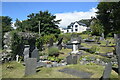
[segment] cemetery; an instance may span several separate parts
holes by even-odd
[[[39,11],[38,13],[34,13],[27,15],[27,19],[22,21],[18,19],[17,18],[14,24],[16,28],[15,30],[11,25],[13,19],[8,16],[0,16],[1,19],[2,17],[2,26],[3,30],[0,35],[2,36],[0,46],[0,70],[2,71],[1,76],[3,80],[6,79],[28,79],[28,80],[33,78],[37,79],[48,78],[48,80],[51,78],[56,79],[60,78],[61,79],[73,79],[71,80],[77,79],[88,80],[88,79],[92,80],[96,79],[97,80],[120,80],[120,26],[120,22],[119,24],[120,19],[120,15],[116,16],[116,14],[120,11],[119,6],[120,8],[120,2],[112,3],[106,3],[98,2],[97,7],[98,11],[93,13],[97,14],[96,17],[92,17],[92,15],[90,19],[81,19],[78,21],[73,20],[70,25],[66,26],[68,28],[65,32],[62,28],[60,31],[60,27],[59,25],[62,20],[56,19],[56,15],[51,14],[49,11]],[[81,26],[86,28],[83,30]],[[77,22],[76,24],[73,22]],[[92,10],[89,11],[92,12]],[[75,4],[77,3],[72,3]],[[67,25],[66,21],[65,22]]]
[[[42,45],[42,49],[44,50],[40,51],[34,44],[26,45],[24,45],[24,49],[21,49],[23,54],[16,54],[15,61],[7,60],[3,60],[3,72],[2,74],[3,78],[46,78],[46,77],[49,78],[96,78],[100,79],[109,78],[112,80],[113,78],[113,80],[118,78],[119,70],[119,59],[118,61],[119,53],[119,41],[115,42],[117,39],[118,41],[119,40],[119,36],[118,34],[116,40],[113,38],[111,37],[109,37],[105,40],[99,40],[100,44],[97,43],[97,39],[92,36],[90,37],[93,38],[94,40],[94,42],[87,42],[91,39],[88,39],[86,42],[85,39],[89,38],[89,36],[90,35],[84,34],[71,34],[71,36],[67,44],[63,43],[65,38],[58,38],[60,39],[56,42],[55,43],[51,37],[48,41],[48,44],[44,45]],[[32,39],[28,36],[32,36],[32,33],[31,35],[26,33],[26,35],[23,40],[23,41],[28,40],[30,43],[29,39]],[[15,74],[16,70],[17,71],[20,73],[19,75]],[[107,47],[106,44],[107,44],[106,40],[110,42]],[[23,55],[23,59],[19,56]],[[118,67],[118,71],[116,70]]]

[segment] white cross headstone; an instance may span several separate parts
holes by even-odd
[[[16,55],[16,61],[17,63],[19,59],[19,55]]]

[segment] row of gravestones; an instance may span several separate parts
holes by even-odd
[[[120,34],[116,34],[118,35],[113,35],[115,36],[116,46],[116,53],[118,65],[118,68],[115,69],[118,74],[118,79],[120,79]],[[112,69],[114,70],[114,68],[112,66],[111,62],[109,62],[106,66],[104,72],[103,73],[103,77],[102,75],[101,80],[109,80],[110,78],[110,76]]]

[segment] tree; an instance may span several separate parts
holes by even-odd
[[[92,34],[95,35],[101,35],[104,31],[102,24],[98,21],[100,20],[95,19],[92,21],[92,25],[91,23],[90,27],[92,31]]]
[[[53,15],[47,11],[42,12],[41,10],[39,13],[33,13],[27,16],[29,18],[26,20],[22,21],[22,25],[19,26],[19,29],[23,30],[21,31],[26,31],[37,32],[38,34],[39,30],[39,25],[40,25],[40,29],[41,35],[55,34],[59,34],[60,32],[59,28],[58,30],[58,25],[56,24],[59,24],[60,20],[57,20],[55,21],[56,16]],[[39,23],[40,20],[40,24]]]
[[[98,11],[97,12],[97,18],[99,19],[103,26],[105,31],[105,35],[109,34],[110,32],[115,33],[120,33],[120,26],[119,28],[120,24],[119,22],[120,20],[120,1],[118,2],[100,2],[97,7]]]
[[[81,22],[87,25],[88,28],[90,25],[91,19],[83,19],[78,22]]]
[[[12,19],[8,16],[0,16],[0,20],[2,20],[0,22],[2,22],[2,30],[1,28],[0,32],[2,32],[0,35],[2,35],[1,38],[2,41],[1,40],[0,42],[2,42],[2,46],[2,48],[4,44],[3,41],[4,41],[3,37],[5,33],[6,32],[8,32],[14,29],[11,27],[12,21],[11,23]]]
[[[12,19],[8,16],[0,16],[1,19],[2,17],[1,21],[2,19],[2,30],[3,34],[6,32],[10,31],[14,28],[11,27],[12,21],[11,23]]]

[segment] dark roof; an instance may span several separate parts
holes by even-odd
[[[68,24],[68,29],[71,29],[71,25],[72,26],[76,23],[78,23],[80,25],[86,26],[86,24],[76,21],[77,22],[72,22],[69,26]]]

